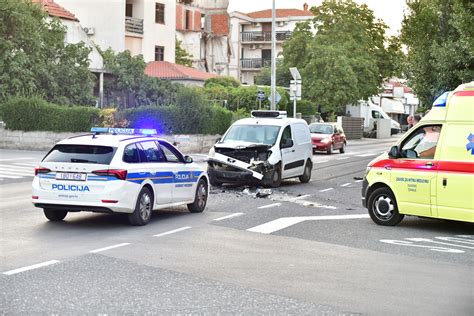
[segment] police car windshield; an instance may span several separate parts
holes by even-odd
[[[233,125],[221,141],[221,143],[242,142],[246,142],[256,144],[274,145],[277,139],[279,132],[280,128],[279,126],[261,125]]]
[[[311,124],[309,125],[310,131],[311,133],[326,134],[333,134],[333,129],[332,125],[326,124]]]
[[[110,163],[114,155],[116,148],[112,147],[104,146],[82,145],[65,144],[56,145],[46,156],[43,160],[45,162],[54,162],[77,163],[107,164]]]

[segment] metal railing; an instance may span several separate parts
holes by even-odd
[[[259,42],[271,42],[272,37],[272,33],[270,32],[262,32],[257,31],[253,32],[241,32],[241,42],[245,43],[246,42],[250,43]],[[276,34],[276,40],[279,41],[285,41],[291,37],[293,32],[289,31],[277,31]]]
[[[244,58],[240,60],[241,64],[241,69],[251,69],[256,70],[260,69],[264,67],[270,67],[271,63],[271,59],[253,58]]]
[[[128,32],[140,34],[143,34],[143,19],[134,18],[130,17],[125,17],[125,31]]]

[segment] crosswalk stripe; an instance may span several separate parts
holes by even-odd
[[[5,175],[0,174],[0,178],[16,179],[18,179],[22,178],[21,176],[17,176]]]
[[[13,163],[13,165],[24,166],[30,167],[34,167],[38,165],[38,163]]]
[[[22,176],[29,176],[33,177],[34,176],[34,172],[30,170],[28,171],[12,171],[0,170],[0,174],[3,175],[12,175],[17,176],[15,175]]]
[[[5,170],[28,170],[33,171],[34,169],[34,167],[21,166],[7,165],[0,164],[0,170],[4,169]]]

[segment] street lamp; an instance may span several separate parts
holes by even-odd
[[[273,0],[272,9],[272,37],[271,60],[271,105],[270,109],[272,110],[276,110],[276,17],[275,0]]]

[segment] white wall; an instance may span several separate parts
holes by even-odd
[[[125,0],[55,0],[55,2],[62,6],[77,17],[83,27],[95,27],[95,34],[90,37],[100,48],[104,50],[110,47],[114,50],[119,52],[125,50]]]

